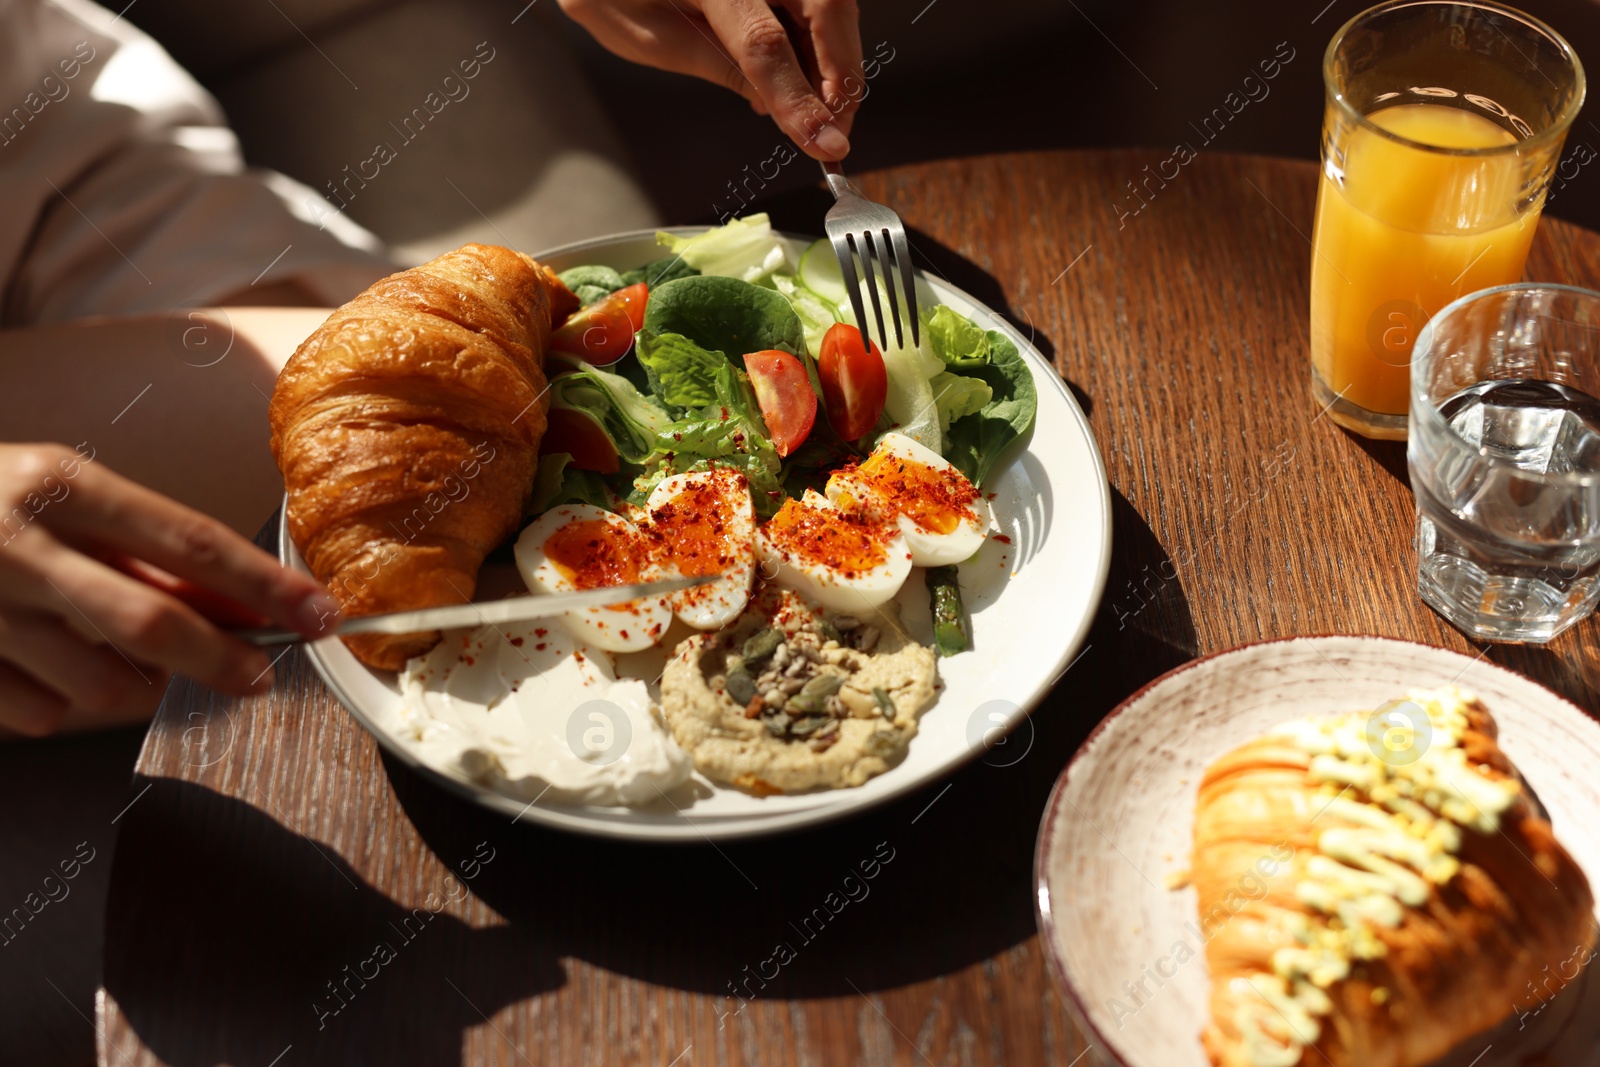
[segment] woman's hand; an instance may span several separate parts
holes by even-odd
[[[783,26],[766,0],[558,0],[565,12],[589,31],[605,48],[633,62],[699,77],[734,90],[750,101],[757,111],[769,115],[811,157],[826,161],[840,160],[849,152],[848,134],[854,112],[863,93],[862,53],[856,0],[776,0],[796,21],[804,36],[804,47],[820,76],[820,90],[812,86]]]
[[[216,623],[286,626],[314,638],[337,614],[335,602],[309,577],[286,570],[274,558],[219,522],[123,478],[93,461],[93,450],[52,444],[0,444],[0,729],[41,736],[62,727],[106,726],[148,719],[161,699],[170,672],[178,672],[233,695],[263,692],[272,685],[271,662],[265,652],[221,631]]]

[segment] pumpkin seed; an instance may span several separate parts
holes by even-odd
[[[756,694],[757,690],[754,682],[748,673],[740,666],[730,671],[726,678],[726,689],[729,696],[739,705],[746,706]]]
[[[891,719],[895,718],[896,710],[891,700],[883,688],[874,686],[872,690],[872,694],[884,716]]]
[[[796,737],[805,737],[832,723],[832,719],[825,715],[809,715],[797,719],[790,727],[790,732]]]
[[[741,649],[746,665],[770,658],[778,646],[783,643],[783,634],[775,628],[765,628],[754,633],[744,641]]]
[[[802,695],[814,696],[825,698],[834,694],[842,687],[845,678],[836,674],[826,673],[817,675],[807,681],[800,691]]]

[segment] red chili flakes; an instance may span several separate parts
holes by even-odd
[[[545,650],[547,646],[545,642],[541,642],[535,645],[535,650],[540,651]]]
[[[1008,545],[1012,543],[1012,539],[1008,535],[1002,534],[993,534],[991,539]]]
[[[853,577],[881,565],[887,558],[885,544],[893,535],[894,529],[862,515],[810,506],[790,498],[764,526],[766,533],[781,552],[828,566],[846,577]]]
[[[966,519],[975,519],[976,514],[970,505],[979,497],[978,491],[966,477],[953,468],[938,468],[881,451],[870,456],[855,469],[852,476],[891,504],[899,514],[905,515],[925,530],[937,533],[951,533]]]
[[[520,636],[515,636],[508,639],[510,644],[516,647],[522,647],[524,643],[524,638]]]
[[[636,534],[620,524],[598,518],[567,523],[547,538],[543,546],[546,556],[578,590],[636,583],[639,579],[640,551]]]
[[[536,636],[542,638],[547,636],[548,632],[547,628],[535,628],[534,632]]]

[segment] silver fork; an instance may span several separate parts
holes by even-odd
[[[868,324],[855,262],[858,257],[876,320],[880,342],[887,349],[887,335],[873,265],[874,258],[882,271],[898,348],[904,344],[900,312],[894,282],[894,269],[900,273],[913,346],[920,344],[920,331],[913,270],[904,225],[895,211],[863,196],[848,182],[837,162],[822,162],[822,171],[836,202],[826,215],[825,229],[836,253],[844,284],[848,292],[858,329],[866,340]]]

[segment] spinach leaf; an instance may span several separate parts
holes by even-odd
[[[988,383],[993,397],[976,412],[956,419],[950,424],[944,456],[968,477],[975,486],[981,486],[1006,446],[1029,430],[1035,418],[1037,403],[1036,391],[1030,370],[1013,343],[999,331],[988,331],[987,338],[990,343],[990,360],[987,365],[965,372]]]
[[[643,281],[653,290],[659,286],[682,277],[696,276],[701,272],[684,261],[681,256],[669,256],[650,262],[643,267],[621,273],[622,286],[632,285]]]
[[[610,267],[595,265],[583,265],[561,272],[558,277],[580,300],[584,307],[623,287],[623,276]]]
[[[708,351],[721,351],[741,367],[743,354],[770,349],[781,349],[800,357],[805,351],[803,325],[783,294],[730,277],[709,276],[682,277],[653,289],[644,317],[644,328],[656,334],[679,334]]]
[[[611,495],[602,476],[596,472],[583,470],[570,466],[573,457],[567,453],[552,453],[540,457],[528,514],[536,515],[561,504],[585,503],[611,510]]]

